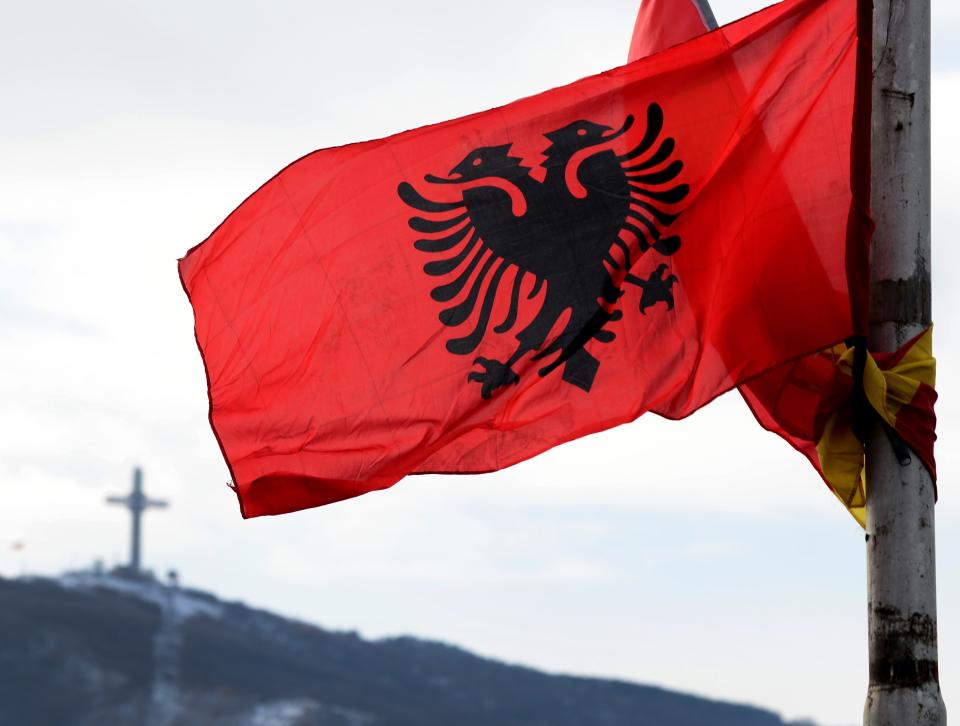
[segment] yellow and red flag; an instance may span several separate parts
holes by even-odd
[[[934,452],[935,432],[935,362],[932,351],[932,334],[930,329],[891,354],[879,354],[857,360],[855,348],[842,344],[795,359],[740,385],[739,389],[760,423],[805,454],[835,494],[861,525],[865,525],[865,451],[854,421],[853,391],[859,384],[871,409],[877,412],[888,427],[913,450],[936,480]],[[707,0],[642,0],[628,56],[632,62],[702,34],[717,26]],[[851,307],[863,328],[864,296],[862,289],[851,296]],[[857,337],[857,325],[850,328],[851,344]],[[866,261],[851,259],[850,263],[864,266]]]

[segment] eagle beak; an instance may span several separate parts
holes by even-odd
[[[439,177],[432,174],[427,174],[424,178],[427,182],[435,184],[455,184],[463,181],[463,175],[459,172],[452,171],[450,178]]]
[[[626,117],[623,125],[620,129],[602,137],[602,141],[605,142],[615,139],[623,135],[632,127],[634,120],[634,116],[631,114]]]

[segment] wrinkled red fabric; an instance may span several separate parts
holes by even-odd
[[[790,361],[742,384],[738,388],[760,424],[782,438],[807,458],[822,477],[823,473],[817,447],[825,423],[834,411],[851,406],[852,387],[850,378],[841,374],[830,351],[818,351]],[[658,52],[709,30],[693,0],[643,0],[639,10],[629,55],[631,61]],[[847,262],[853,325],[847,335],[851,340],[865,335],[868,300],[867,255],[866,245],[850,248]],[[925,435],[909,437],[923,444],[917,451],[934,473],[931,426],[918,427]],[[868,167],[869,145],[864,140],[851,150],[855,158],[851,161],[861,169]],[[861,186],[854,194],[864,201],[869,197],[869,175],[862,173],[854,174]],[[869,28],[870,4],[860,2],[860,29]],[[925,421],[935,420],[932,405],[935,396],[921,396],[923,401],[930,401],[930,409],[918,416]],[[859,49],[862,64],[869,58],[869,41],[866,35]],[[861,107],[870,103],[865,99],[861,99]],[[863,224],[863,220],[852,220],[852,224]],[[917,415],[911,408],[907,417]]]
[[[498,470],[572,439],[629,421],[647,411],[682,418],[737,384],[845,338],[853,327],[848,261],[863,253],[869,232],[854,141],[870,131],[854,102],[864,81],[855,0],[790,0],[641,61],[493,110],[373,141],[314,152],[287,167],[248,198],[204,241],[180,260],[180,276],[195,313],[195,328],[209,383],[211,422],[232,473],[244,517],[274,514],[320,505],[390,486],[412,472],[466,473]],[[600,310],[578,330],[573,307],[558,316],[548,338],[514,362],[515,381],[481,395],[484,367],[522,351],[517,344],[554,295],[566,300],[559,278],[525,271],[557,269],[570,279],[589,273],[563,267],[577,252],[563,246],[573,222],[558,215],[576,198],[592,203],[608,192],[589,182],[601,148],[641,171],[629,172],[648,195],[684,187],[683,199],[653,204],[676,221],[655,223],[656,237],[628,232],[597,259],[623,296],[578,302]],[[499,225],[487,225],[480,240],[435,252],[468,197],[478,191],[499,205]],[[553,167],[550,134],[590,121],[609,141]],[[530,176],[514,184],[494,174],[466,183],[474,167],[486,169],[493,158],[513,158]],[[555,234],[532,234],[523,248],[496,247],[503,231],[527,224]],[[628,159],[644,142],[654,104],[662,112],[663,130],[649,150]],[[451,301],[436,291],[463,276],[467,283]],[[432,206],[429,213],[412,208],[406,183]],[[485,330],[476,348],[463,352],[470,330]],[[655,150],[670,138],[672,152],[655,164]],[[516,312],[511,306],[511,282],[521,294]],[[565,340],[582,346],[559,351],[551,343]],[[673,308],[662,293],[669,274]]]
[[[694,0],[642,0],[636,20],[628,55],[630,63],[684,42],[707,32],[708,27]]]

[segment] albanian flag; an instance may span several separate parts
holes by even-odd
[[[870,46],[860,36],[856,0],[790,0],[638,62],[503,107],[379,140],[314,152],[288,166],[240,205],[211,235],[180,261],[181,280],[195,311],[196,335],[208,376],[211,422],[231,471],[244,517],[274,514],[320,505],[390,486],[411,472],[474,473],[504,468],[566,441],[632,420],[648,410],[673,419],[685,416],[731,388],[861,331],[851,300],[867,288]]]

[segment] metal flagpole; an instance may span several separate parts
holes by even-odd
[[[872,277],[869,345],[873,351],[892,351],[931,325],[930,238],[930,0],[874,0],[873,166],[872,207],[876,223],[871,262]],[[934,513],[934,489],[929,474],[916,456],[901,463],[880,424],[874,424],[867,439],[867,524],[869,683],[864,713],[864,726],[946,726],[946,715],[938,680]]]

